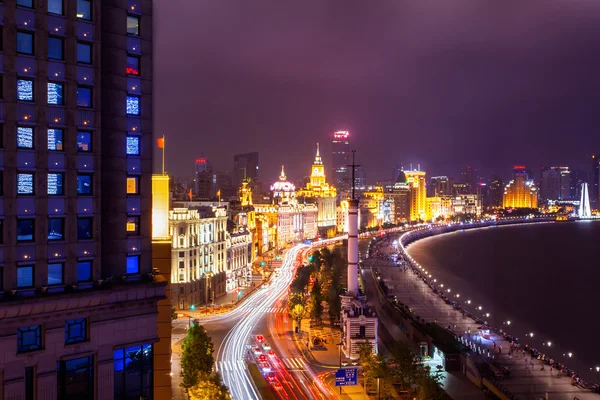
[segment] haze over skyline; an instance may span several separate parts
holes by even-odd
[[[334,130],[349,130],[359,159],[365,167],[369,181],[389,178],[394,163],[420,163],[430,175],[444,174],[457,176],[460,169],[473,164],[484,176],[494,172],[507,174],[514,163],[524,163],[537,172],[540,165],[563,164],[588,170],[588,156],[600,148],[599,124],[600,90],[600,4],[589,1],[545,0],[493,3],[457,0],[443,4],[427,0],[416,4],[391,1],[366,2],[342,0],[283,3],[271,0],[213,2],[205,1],[164,0],[157,2],[154,74],[173,78],[155,81],[155,134],[167,136],[167,170],[174,175],[192,175],[194,159],[202,153],[220,170],[232,170],[233,154],[260,151],[261,178],[275,180],[283,163],[289,177],[298,178],[309,174],[317,140],[321,142],[327,168],[331,166],[329,141]]]

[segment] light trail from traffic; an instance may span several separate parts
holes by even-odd
[[[286,254],[278,275],[272,279],[271,284],[257,291],[248,297],[243,304],[228,314],[215,317],[220,319],[240,317],[240,319],[231,331],[226,335],[217,352],[216,363],[217,372],[221,373],[224,384],[229,388],[232,398],[242,400],[261,399],[255,388],[246,365],[245,356],[247,352],[247,343],[251,333],[255,326],[264,315],[263,307],[273,307],[278,300],[286,293],[293,279],[297,255],[302,250],[309,247],[308,245],[298,245],[291,248]]]

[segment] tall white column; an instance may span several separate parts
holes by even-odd
[[[349,200],[348,217],[348,268],[347,272],[348,286],[348,296],[358,296],[358,200]]]

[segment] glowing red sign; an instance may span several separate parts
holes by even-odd
[[[196,159],[196,163],[206,163],[206,159],[204,158],[198,158],[200,159]]]
[[[126,73],[129,75],[139,75],[139,70],[131,67],[127,67],[126,69]]]
[[[522,165],[516,165],[515,164],[514,169],[526,169],[526,167]]]
[[[338,131],[334,132],[334,138],[339,139],[347,139],[349,136],[349,132],[347,131]]]

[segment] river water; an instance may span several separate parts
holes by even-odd
[[[518,336],[523,344],[528,343],[566,363],[581,374],[588,381],[595,381],[599,376],[589,368],[600,365],[600,247],[600,222],[579,222],[548,223],[484,228],[455,232],[421,240],[409,245],[408,252],[435,278],[454,294],[459,294],[461,303],[471,300],[471,305],[464,305],[467,309],[481,316],[497,327],[506,327],[505,321],[511,321],[508,331]],[[526,337],[526,333],[534,333],[533,339]],[[479,305],[483,307],[482,311],[476,310]],[[490,318],[485,318],[485,313],[490,313]],[[568,352],[573,354],[569,360]]]

